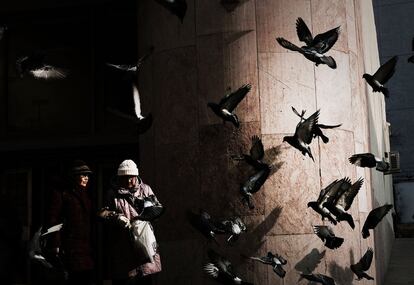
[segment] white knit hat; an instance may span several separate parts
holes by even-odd
[[[120,176],[138,176],[139,174],[139,172],[136,164],[131,160],[124,160],[119,166],[117,171],[117,175]]]

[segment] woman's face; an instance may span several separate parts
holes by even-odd
[[[128,189],[132,189],[136,187],[137,181],[137,177],[135,176],[120,176],[120,182],[121,186],[126,188]]]
[[[89,180],[89,175],[85,174],[80,174],[79,176],[78,174],[76,181],[79,186],[81,186],[81,188],[86,188]]]

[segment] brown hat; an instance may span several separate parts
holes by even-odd
[[[72,167],[70,173],[72,175],[88,174],[92,174],[93,173],[85,162],[81,160],[75,160],[72,165]]]

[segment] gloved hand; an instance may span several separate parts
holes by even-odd
[[[131,227],[130,220],[126,217],[123,215],[118,215],[117,219],[120,225],[125,228],[129,228]]]

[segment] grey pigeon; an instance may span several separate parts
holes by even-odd
[[[350,157],[349,160],[350,163],[360,167],[376,168],[376,170],[383,172],[387,171],[389,168],[389,164],[385,161],[382,159],[376,157],[371,153],[362,153],[358,154],[355,154]]]
[[[313,230],[316,235],[323,241],[325,246],[331,249],[335,249],[340,247],[343,243],[344,239],[340,237],[336,237],[331,227],[327,226],[319,225],[315,226],[313,226]]]
[[[137,199],[136,201],[142,200],[142,205],[138,206],[137,208],[142,210],[137,219],[145,221],[153,221],[159,218],[165,211],[165,207],[158,201],[154,195],[150,195],[150,196],[145,197],[142,199]]]
[[[359,262],[350,266],[351,269],[357,277],[357,280],[362,280],[360,279],[365,278],[369,280],[374,280],[374,278],[368,275],[365,271],[369,270],[370,267],[372,262],[373,256],[373,250],[372,248],[368,248],[366,252]]]
[[[210,216],[206,211],[202,210],[200,210],[198,214],[194,213],[190,211],[187,211],[187,216],[190,223],[190,224],[198,230],[206,237],[210,240],[214,240],[218,245],[218,243],[216,239],[216,234],[219,233],[225,233],[225,231],[222,227],[222,225],[219,225],[217,221]]]
[[[258,261],[264,264],[271,265],[273,269],[273,270],[279,277],[284,278],[287,272],[283,269],[283,265],[286,265],[287,263],[286,259],[285,259],[281,256],[277,254],[273,254],[272,252],[268,252],[266,256],[260,257],[248,257],[253,260]]]
[[[225,231],[223,232],[230,235],[226,240],[228,242],[233,242],[237,240],[241,233],[248,231],[246,226],[243,222],[240,217],[234,217],[232,218],[221,221],[219,221],[217,227],[221,230],[219,233],[223,233],[221,231]]]
[[[208,252],[208,255],[211,262],[204,265],[204,271],[219,282],[223,284],[241,284],[248,285],[253,283],[244,281],[239,277],[236,274],[230,261],[216,253],[214,250],[210,249]]]
[[[283,142],[288,142],[292,146],[297,149],[301,151],[304,156],[308,155],[314,162],[314,159],[309,145],[313,138],[315,125],[317,125],[319,116],[319,110],[318,110],[308,118],[300,121],[297,125],[293,136],[286,136],[283,138]]]
[[[120,117],[131,120],[137,123],[138,133],[141,134],[145,132],[151,127],[153,120],[152,114],[150,113],[144,117],[141,110],[141,102],[139,92],[137,87],[134,83],[132,86],[133,93],[134,111],[134,116],[124,113],[116,109],[111,108],[107,108],[108,111]]]
[[[380,67],[375,73],[376,74],[372,75],[366,73],[362,76],[366,81],[372,88],[374,93],[375,92],[381,92],[385,95],[383,96],[389,97],[389,90],[383,85],[391,78],[395,71],[397,60],[398,62],[398,58],[399,57],[395,56],[382,65]]]
[[[309,29],[305,23],[302,18],[298,18],[296,22],[296,30],[300,41],[305,42],[306,46],[299,47],[281,37],[279,37],[275,40],[283,47],[290,50],[298,52],[302,54],[308,59],[315,63],[317,67],[320,64],[325,64],[334,69],[337,67],[336,63],[333,57],[324,55],[336,42],[338,38],[339,34],[339,26],[326,32],[313,37]]]
[[[182,24],[183,22],[183,20],[186,14],[187,8],[187,4],[186,0],[154,0],[158,3],[163,6],[173,14],[179,18],[181,22]]]
[[[328,143],[329,142],[329,138],[324,135],[322,131],[322,129],[330,129],[339,127],[343,124],[331,125],[326,125],[317,123],[316,125],[315,123],[313,130],[312,129],[313,137],[313,138],[318,137],[320,137],[324,143]],[[297,113],[299,112],[293,107],[292,108],[293,112],[301,118],[301,119],[305,120],[304,115],[306,111],[304,110],[303,109],[301,114]]]
[[[370,236],[369,230],[375,228],[378,224],[384,217],[392,208],[393,206],[390,204],[386,204],[382,206],[381,206],[370,211],[370,212],[363,226],[362,231],[362,235],[364,239]]]
[[[27,73],[38,79],[46,79],[44,80],[53,79],[61,79],[67,77],[67,71],[61,68],[55,67],[44,62],[45,58],[45,53],[36,52],[29,56],[23,56],[17,59],[16,64],[16,69],[18,73],[21,78]]]
[[[331,212],[324,206],[323,205],[332,194],[332,192],[339,181],[335,180],[330,184],[326,187],[321,190],[318,198],[317,201],[312,201],[307,204],[308,207],[310,207],[319,214],[321,215],[322,219],[322,221],[326,218],[332,223],[336,226],[337,222]]]
[[[249,84],[244,85],[234,92],[230,93],[220,100],[219,104],[213,103],[211,102],[207,104],[212,110],[216,115],[223,119],[223,122],[228,121],[232,122],[238,129],[240,125],[239,120],[237,116],[233,111],[237,106],[244,98],[251,89],[251,85]]]
[[[34,235],[30,243],[29,254],[30,259],[41,264],[42,265],[47,268],[53,268],[53,265],[43,256],[42,249],[42,240],[41,242],[42,237],[47,235],[58,231],[62,228],[63,224],[59,224],[47,229],[42,235],[42,227],[39,228],[39,229]]]
[[[414,55],[413,55],[409,57],[407,61],[413,63],[414,63]],[[414,51],[414,37],[412,40],[412,51]]]
[[[335,285],[335,283],[334,279],[328,276],[321,274],[305,274],[301,273],[300,276],[301,276],[299,280],[300,280],[303,278],[307,279],[307,280],[311,281],[325,285]]]
[[[149,56],[151,56],[154,50],[154,47],[150,47],[149,51],[144,55],[138,59],[137,63],[133,64],[116,65],[116,64],[107,63],[108,66],[127,72],[132,74],[133,75],[137,75],[135,74],[139,71],[141,66]]]
[[[240,191],[240,192],[242,196],[242,201],[246,202],[250,209],[254,209],[255,208],[253,203],[251,200],[251,195],[259,191],[263,184],[264,184],[270,173],[271,169],[267,164],[263,164],[263,165],[262,169],[259,169],[256,173],[249,177],[245,183],[241,186]]]
[[[335,216],[338,222],[343,221],[347,221],[353,230],[355,227],[353,217],[349,214],[345,212],[350,209],[355,197],[358,193],[362,186],[364,179],[360,177],[356,182],[352,184],[350,178],[346,177],[342,179],[332,188],[330,196],[326,200],[326,202],[322,204],[326,208]]]
[[[261,140],[257,135],[251,137],[252,145],[249,154],[235,155],[230,156],[235,160],[245,160],[248,164],[252,165],[255,169],[261,169],[264,163],[262,161],[265,151],[264,153],[264,148],[263,144]]]

